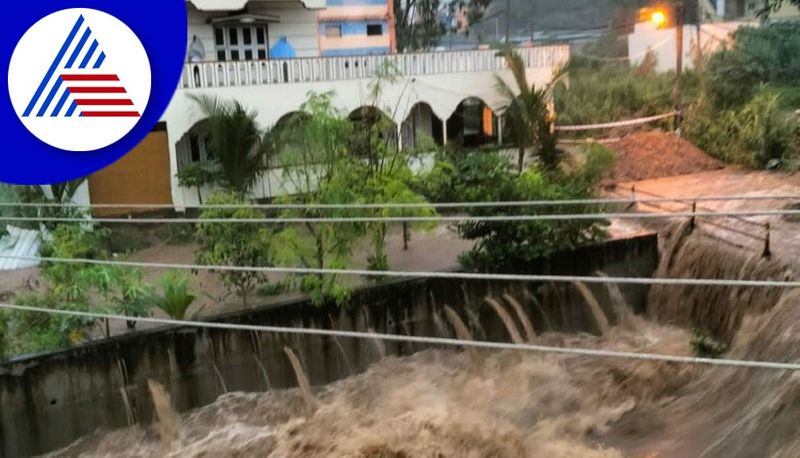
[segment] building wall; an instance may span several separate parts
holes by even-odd
[[[237,100],[257,113],[257,121],[261,127],[273,126],[284,115],[298,110],[306,100],[309,92],[321,93],[334,90],[333,105],[347,114],[358,108],[372,103],[370,86],[371,78],[325,82],[307,82],[246,86],[237,86],[178,90],[164,116],[168,129],[170,153],[170,174],[174,177],[179,169],[179,157],[184,154],[181,149],[190,130],[205,117],[195,102],[189,98],[188,94],[209,94],[227,100]],[[513,85],[513,77],[508,69],[500,72],[488,71],[471,71],[400,78],[397,82],[384,86],[378,107],[398,107],[393,113],[388,113],[397,127],[407,119],[413,107],[419,102],[427,102],[436,118],[442,120],[449,119],[463,100],[473,97],[480,99],[495,112],[499,112],[504,105],[504,100],[495,89],[495,75],[499,75]],[[271,169],[260,178],[253,190],[253,198],[267,198],[292,193],[281,178],[281,169]],[[178,208],[199,203],[196,190],[181,188],[174,178],[172,184],[173,201]],[[538,86],[552,79],[552,69],[548,67],[526,69],[527,78]]]
[[[386,0],[327,0],[327,8],[318,14],[319,24],[319,48],[322,56],[351,56],[377,54],[388,54],[394,52],[394,31],[390,24],[391,18],[391,3]],[[381,35],[368,35],[368,27],[380,27]],[[338,30],[333,36],[325,31],[329,29]]]
[[[90,176],[88,180],[90,197],[92,204],[172,204],[170,165],[170,156],[167,133],[164,127],[152,132],[138,145],[121,159],[115,163]],[[95,209],[93,213],[98,216],[120,215],[147,211],[147,209],[115,208],[113,209]]]
[[[663,72],[675,70],[676,60],[676,28],[660,29],[656,30],[648,23],[640,23],[635,26],[634,32],[628,36],[628,53],[631,65],[637,65],[641,62],[648,50],[652,50],[657,60],[656,71]],[[699,45],[703,53],[707,54],[732,44],[732,35],[738,27],[754,24],[749,22],[720,22],[720,23],[701,24]],[[693,68],[697,50],[698,40],[697,28],[693,25],[685,25],[683,32],[683,69]]]
[[[278,17],[279,22],[267,24],[270,47],[276,43],[284,35],[295,49],[297,57],[319,57],[317,12],[306,9],[299,5],[278,7],[276,6],[255,4],[249,7],[248,12],[255,14],[267,14]],[[212,18],[223,17],[231,14],[231,12],[210,12],[200,11],[187,4],[188,30],[187,43],[191,43],[195,36],[202,42],[206,53],[204,61],[216,61],[216,47],[214,39],[214,26],[209,22]]]

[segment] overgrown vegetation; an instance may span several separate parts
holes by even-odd
[[[566,172],[563,167],[555,170],[532,166],[521,174],[516,173],[509,159],[497,153],[475,152],[460,156],[441,157],[428,175],[422,179],[430,198],[459,201],[514,201],[576,199],[594,197],[598,181],[614,161],[611,152],[605,149],[594,149],[589,152],[585,165]],[[524,271],[536,259],[559,250],[571,249],[581,245],[601,240],[607,237],[604,220],[576,220],[572,221],[547,221],[497,222],[469,221],[457,224],[453,227],[462,238],[476,240],[476,247],[460,256],[460,263],[469,269],[484,271]],[[469,209],[470,214],[479,216],[524,215],[582,212],[591,212],[591,208],[554,206],[539,207],[475,208]]]
[[[154,295],[153,300],[154,305],[163,311],[170,319],[181,320],[185,318],[189,308],[192,304],[196,297],[188,291],[188,277],[180,272],[170,271],[163,276],[161,282],[161,293]]]
[[[794,22],[777,22],[754,27],[742,27],[735,33],[733,47],[699,58],[695,70],[684,73],[684,112],[682,130],[685,137],[710,154],[725,161],[755,168],[776,167],[795,157],[797,153],[797,121],[791,120],[791,112],[800,107],[800,24]],[[657,114],[672,110],[673,73],[654,73],[654,62],[651,56],[632,69],[624,62],[602,62],[576,58],[570,66],[569,86],[558,86],[555,95],[559,124],[578,124],[613,121]],[[661,122],[661,127],[670,127],[671,120]]]
[[[252,223],[234,223],[200,222],[196,228],[196,240],[198,244],[197,263],[203,265],[240,266],[253,266],[268,267],[273,266],[270,247],[271,231]],[[208,203],[216,207],[205,208],[200,215],[200,220],[211,219],[256,219],[264,216],[258,210],[251,208],[225,208],[226,205],[233,206],[246,204],[245,200],[232,193],[220,193],[211,197]],[[247,306],[248,295],[259,285],[268,281],[266,274],[252,271],[222,271],[217,272],[228,289],[242,298],[243,304]]]

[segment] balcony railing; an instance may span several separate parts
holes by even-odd
[[[498,71],[505,69],[505,63],[494,50],[471,50],[387,55],[307,58],[280,60],[190,63],[185,65],[180,87],[188,89],[218,87],[350,80],[375,77],[377,71],[387,65],[391,65],[403,76],[468,72]],[[527,68],[545,68],[561,65],[569,59],[569,46],[554,46],[517,48]]]

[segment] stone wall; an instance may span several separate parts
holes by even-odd
[[[312,384],[321,385],[362,371],[383,354],[407,354],[422,349],[421,345],[353,339],[338,339],[282,334],[172,327],[138,332],[58,352],[18,359],[0,366],[0,457],[27,456],[54,450],[100,428],[109,429],[154,419],[146,381],[153,378],[167,386],[178,409],[183,411],[211,403],[225,391],[259,391],[296,386],[293,373],[282,347],[292,347],[306,368]],[[523,303],[538,333],[550,330],[595,332],[595,322],[579,294],[571,284],[542,284],[514,282],[464,281],[441,279],[411,279],[383,283],[355,291],[349,304],[341,308],[330,305],[316,307],[301,299],[215,317],[214,321],[251,324],[367,331],[425,336],[452,336],[440,308],[446,303],[458,311],[478,339],[508,341],[507,332],[482,298],[507,292]],[[527,273],[588,275],[599,269],[612,276],[650,277],[658,262],[657,241],[655,235],[624,239],[551,256],[531,265]],[[647,286],[621,286],[623,295],[634,310],[645,310]],[[590,286],[613,322],[613,315],[605,285]]]

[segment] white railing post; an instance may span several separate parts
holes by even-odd
[[[472,50],[383,55],[322,57],[310,59],[284,59],[261,61],[241,61],[185,63],[180,81],[180,87],[186,89],[300,82],[323,82],[375,77],[385,62],[389,62],[402,76],[472,72],[499,71],[505,69],[505,61],[492,50]],[[551,67],[564,64],[569,58],[569,48],[563,45],[553,46],[522,48],[517,49],[527,68]]]

